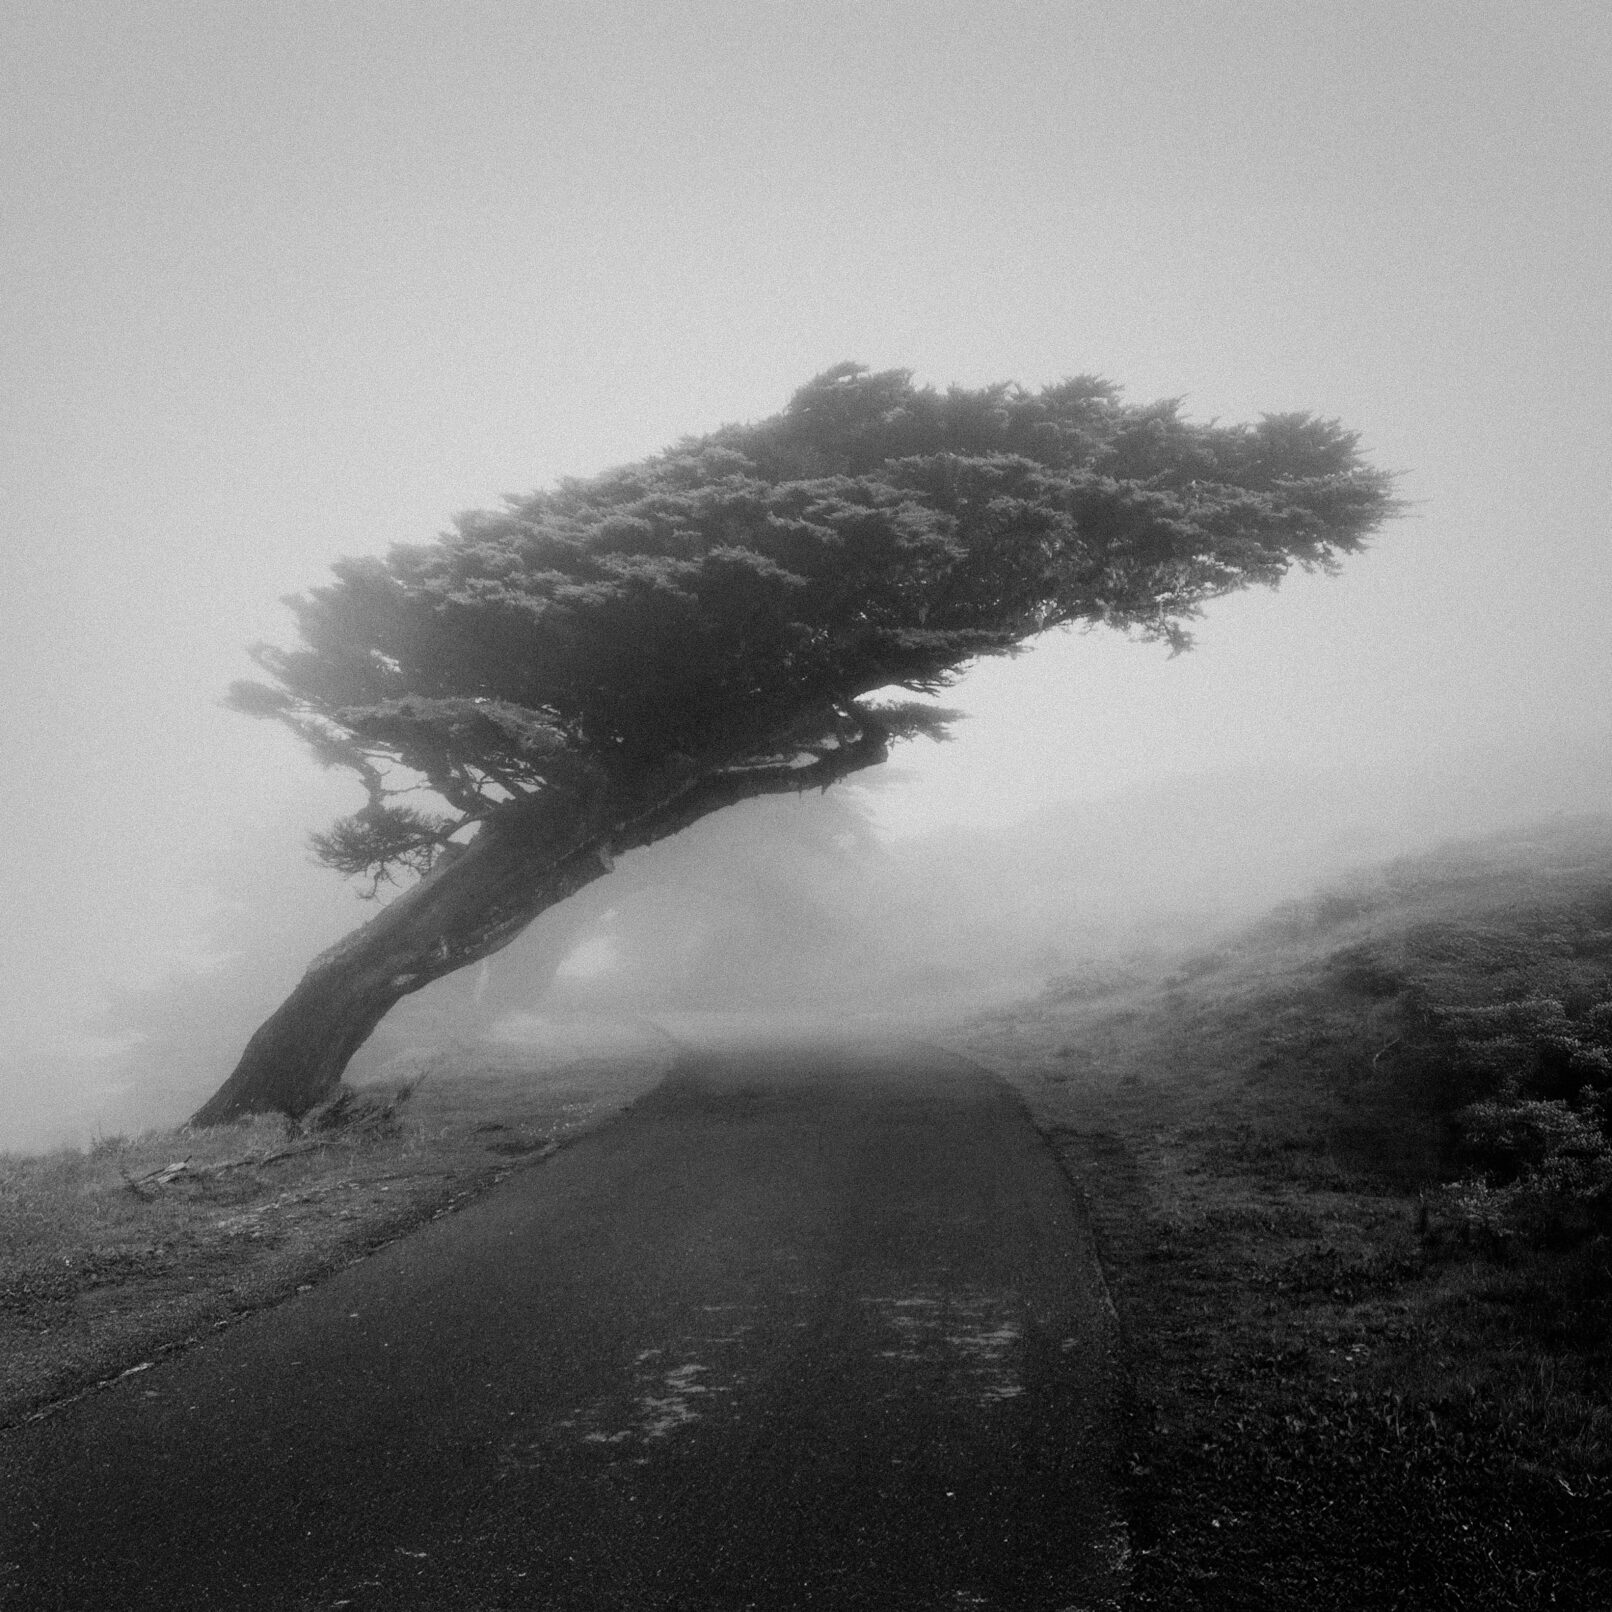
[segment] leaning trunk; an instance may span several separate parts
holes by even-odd
[[[485,821],[467,848],[452,848],[431,874],[365,925],[316,959],[290,997],[256,1032],[227,1082],[192,1118],[191,1124],[212,1125],[252,1112],[277,1111],[298,1117],[329,1096],[352,1057],[396,1001],[447,974],[492,955],[511,943],[536,916],[609,871],[612,855],[653,843],[722,808],[749,798],[823,788],[887,758],[889,732],[872,714],[861,712],[861,732],[805,765],[743,766],[701,773],[680,762],[585,797],[557,795],[513,803]]]
[[[286,1001],[254,1034],[234,1072],[190,1122],[210,1126],[250,1113],[276,1111],[299,1117],[330,1095],[353,1056],[396,1001],[446,975],[503,949],[539,914],[606,872],[609,857],[593,843],[557,848],[553,837],[519,814],[486,823],[473,841],[363,926],[316,959]]]

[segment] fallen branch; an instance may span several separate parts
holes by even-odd
[[[165,1185],[188,1171],[188,1156],[187,1159],[166,1165],[139,1177],[130,1177],[123,1171],[125,1183],[131,1191],[139,1193],[143,1187],[150,1185]]]
[[[347,1090],[308,1118],[315,1128],[328,1134],[305,1137],[267,1154],[252,1154],[208,1164],[191,1166],[189,1157],[135,1177],[123,1176],[127,1187],[138,1196],[145,1196],[148,1189],[162,1188],[178,1181],[200,1181],[242,1168],[261,1167],[301,1155],[339,1145],[357,1133],[372,1132],[391,1122],[423,1081],[423,1076],[402,1085],[389,1101],[379,1106],[370,1098]]]
[[[126,1185],[139,1196],[148,1188],[160,1188],[181,1180],[202,1180],[242,1168],[263,1166],[337,1145],[339,1137],[308,1139],[267,1154],[255,1154],[208,1164],[192,1166],[187,1159],[166,1165],[139,1177],[124,1176]]]

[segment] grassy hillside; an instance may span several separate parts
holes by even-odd
[[[1612,1314],[1612,1174],[1605,1137],[1612,1045],[1612,819],[1570,821],[1398,862],[1281,909],[1215,945],[1092,959],[1033,1001],[974,1020],[943,1037],[1016,1083],[1086,1194],[1133,1359],[1135,1435],[1129,1469],[1135,1608],[1156,1612],[1611,1608],[1612,1601]],[[400,1109],[390,1088],[370,1087],[345,1123],[290,1131],[267,1120],[194,1137],[169,1131],[39,1158],[0,1158],[0,1423],[42,1408],[286,1294],[547,1153],[654,1083],[670,1063],[669,1045],[643,1024],[572,1045],[549,1023],[539,1045],[459,1047]]]
[[[1136,1459],[1132,1471],[1136,1606],[1156,1609],[1612,1607],[1612,1375],[1612,1252],[1605,1122],[1612,969],[1612,820],[1579,820],[1399,862],[1282,910],[1217,946],[1181,956],[1098,963],[1058,981],[1039,1001],[977,1021],[956,1041],[1018,1084],[1087,1192],[1135,1362]]]

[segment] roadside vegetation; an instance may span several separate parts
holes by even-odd
[[[261,1116],[221,1127],[105,1137],[90,1147],[30,1156],[0,1155],[0,1427],[43,1411],[50,1405],[133,1371],[292,1292],[480,1193],[512,1171],[537,1163],[656,1083],[671,1063],[669,1045],[646,1033],[580,1039],[558,1028],[543,1048],[490,1042],[408,1063],[373,1085],[349,1088],[299,1123]]]
[[[1086,1195],[1133,1362],[1134,1434],[1126,1477],[1138,1612],[1590,1609],[1612,1600],[1612,1270],[1612,818],[1563,822],[1398,862],[1281,909],[1210,948],[1098,958],[1055,979],[1040,997],[957,1025],[943,1038],[1016,1083]],[[117,1377],[307,1284],[548,1154],[656,1083],[676,1050],[646,1026],[587,1043],[548,1024],[540,1045],[481,1043],[398,1064],[297,1123],[262,1117],[215,1129],[106,1138],[87,1150],[0,1159],[0,1426]]]
[[[953,1042],[1016,1082],[1086,1193],[1134,1363],[1135,1456],[1129,1471],[1135,1607],[1152,1609],[1599,1608],[1612,1600],[1612,1223],[1612,821],[1574,821],[1405,860],[1281,911],[1219,946],[1187,957],[1110,960],[1058,979],[1038,1002],[979,1019]]]

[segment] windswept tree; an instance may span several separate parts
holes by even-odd
[[[194,1122],[213,1123],[256,1110],[302,1113],[329,1095],[353,1054],[399,998],[503,948],[538,914],[610,870],[612,859],[744,798],[825,787],[884,760],[898,739],[942,735],[951,713],[901,695],[935,696],[977,658],[1008,654],[1049,629],[1078,622],[1137,632],[1181,649],[1203,601],[1304,568],[1332,568],[1394,510],[1389,477],[1363,463],[1354,434],[1312,415],[1270,415],[1253,424],[1190,423],[1172,402],[1131,406],[1107,383],[1083,377],[1033,392],[1009,385],[942,392],[914,386],[909,373],[840,365],[803,387],[779,416],[684,441],[655,458],[461,517],[438,541],[337,563],[334,582],[291,600],[302,646],[254,650],[267,681],[235,685],[235,708],[286,724],[324,764],[354,771],[368,804],[312,841],[323,862],[372,883],[416,877],[370,921],[316,960]]]

